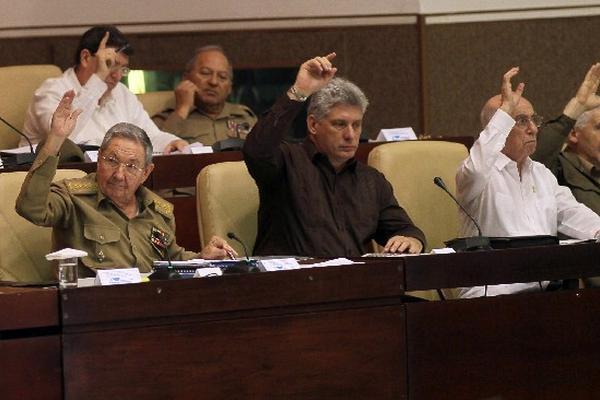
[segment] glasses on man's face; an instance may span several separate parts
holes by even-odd
[[[527,128],[532,124],[538,128],[542,125],[543,121],[543,117],[537,114],[534,114],[530,116],[524,115],[520,115],[516,117],[515,118],[515,125],[520,128],[523,129]]]
[[[122,76],[128,76],[128,75],[130,72],[131,71],[129,67],[115,67],[116,70],[119,70]]]
[[[105,156],[103,155],[99,157],[104,161],[105,165],[114,170],[118,170],[119,166],[123,166],[125,173],[130,176],[135,177],[141,174],[145,169],[138,166],[133,163],[124,163],[120,161],[114,156]]]

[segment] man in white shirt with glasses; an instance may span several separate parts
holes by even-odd
[[[520,70],[515,66],[504,75],[500,94],[489,99],[480,113],[483,130],[471,149],[469,157],[463,162],[456,175],[458,199],[481,226],[482,235],[491,236],[555,235],[559,232],[570,237],[584,239],[597,237],[600,230],[600,217],[584,205],[577,202],[568,188],[558,185],[556,178],[544,165],[529,159],[536,147],[538,128],[541,124],[541,117],[535,114],[532,104],[522,96],[525,85],[521,82],[513,92],[511,80]],[[530,290],[540,290],[540,282],[532,282],[487,286],[457,289],[460,297],[473,297],[506,294]],[[477,229],[467,216],[460,211],[461,236],[477,236]]]
[[[65,71],[61,77],[48,79],[36,91],[28,110],[24,126],[24,132],[34,144],[46,138],[50,131],[52,116],[65,92],[73,89],[76,95],[73,104],[76,109],[83,110],[69,139],[79,145],[100,146],[107,130],[118,122],[128,122],[140,127],[147,133],[156,151],[167,153],[177,150],[183,150],[188,143],[176,136],[158,129],[152,121],[135,95],[119,81],[129,72],[129,56],[133,54],[133,49],[123,34],[115,26],[96,26],[85,32],[80,40],[75,56],[75,65]],[[23,138],[21,144],[26,145]]]

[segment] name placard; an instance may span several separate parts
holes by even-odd
[[[417,140],[416,135],[412,127],[407,127],[403,128],[381,129],[376,139],[377,142],[386,141],[396,141],[413,140]]]
[[[96,278],[94,283],[98,286],[117,285],[121,284],[140,283],[141,281],[141,276],[138,268],[122,268],[120,269],[115,269],[97,270]]]

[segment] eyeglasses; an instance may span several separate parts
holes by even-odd
[[[99,157],[105,162],[106,166],[110,167],[111,169],[116,170],[122,165],[126,174],[130,176],[137,176],[142,173],[144,169],[132,163],[125,163],[121,162],[116,158],[112,156],[107,157],[103,155]]]
[[[122,76],[128,76],[131,70],[129,67],[115,67],[116,70],[120,70]]]
[[[537,114],[534,114],[530,117],[526,115],[520,115],[516,117],[515,118],[515,125],[520,128],[523,129],[530,127],[530,123],[539,128],[542,125],[543,121],[543,117]]]

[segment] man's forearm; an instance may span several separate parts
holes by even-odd
[[[279,146],[282,141],[285,134],[292,124],[294,119],[302,109],[303,103],[291,100],[285,95],[280,97],[270,110],[266,114],[262,115],[247,137],[243,149],[244,155],[252,159],[259,159],[266,160],[274,158],[279,150]]]

